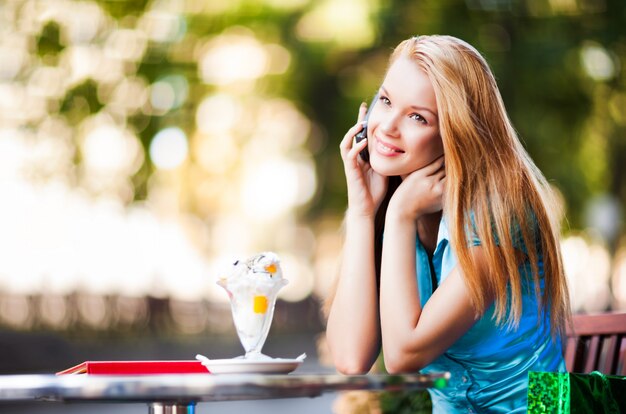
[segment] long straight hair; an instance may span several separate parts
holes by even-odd
[[[470,293],[472,303],[478,315],[483,315],[487,307],[485,291],[493,293],[495,300],[495,318],[497,323],[514,329],[518,326],[522,315],[523,288],[516,249],[522,244],[525,248],[531,268],[540,314],[549,315],[552,333],[563,335],[570,318],[569,296],[559,245],[559,217],[555,213],[559,205],[550,186],[523,147],[509,119],[494,77],[486,61],[474,47],[455,37],[433,35],[415,37],[401,42],[391,55],[390,64],[400,57],[407,57],[417,63],[429,78],[435,91],[441,136],[445,155],[446,185],[444,197],[444,213],[450,230],[451,242]],[[490,270],[487,274],[480,274],[470,250],[474,236],[478,238],[485,252]],[[377,226],[377,241],[381,241],[382,223]],[[543,283],[538,263],[541,258],[543,263]],[[384,220],[384,208],[378,214]]]

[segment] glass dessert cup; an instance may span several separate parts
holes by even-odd
[[[281,279],[269,286],[263,283],[243,286],[239,283],[229,283],[226,279],[216,282],[227,291],[230,301],[232,316],[239,339],[245,351],[244,359],[261,359],[270,358],[261,353],[262,348],[267,338],[272,320],[278,291],[287,284],[287,280]]]

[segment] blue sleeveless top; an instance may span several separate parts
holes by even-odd
[[[523,290],[523,310],[519,326],[516,330],[507,330],[507,326],[497,326],[493,317],[495,309],[493,304],[470,330],[438,358],[424,368],[421,372],[450,372],[451,376],[448,386],[440,390],[429,390],[433,404],[433,413],[526,413],[528,380],[527,375],[529,371],[539,371],[566,372],[560,338],[553,338],[550,332],[549,315],[539,315],[530,266],[528,261],[520,266]],[[439,229],[436,249],[433,256],[434,275],[439,285],[457,265],[457,260],[450,246],[448,229],[442,217]],[[422,306],[428,301],[433,291],[431,272],[426,252],[418,239],[416,253],[418,287]],[[540,253],[538,267],[543,277],[543,264]],[[472,244],[479,245],[479,241],[475,239]]]

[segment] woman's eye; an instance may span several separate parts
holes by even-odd
[[[415,120],[423,124],[427,124],[427,122],[425,118],[420,115],[416,113],[410,115],[410,118]]]
[[[383,96],[379,96],[381,97],[379,98],[383,103],[384,104],[387,106],[388,106],[392,103],[390,101],[387,97]]]

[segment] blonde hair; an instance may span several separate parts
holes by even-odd
[[[471,300],[478,314],[483,315],[487,307],[484,291],[492,292],[495,298],[495,320],[514,329],[518,325],[522,315],[522,299],[523,289],[516,247],[524,246],[530,263],[538,303],[542,311],[549,315],[553,331],[563,335],[570,317],[569,296],[560,251],[558,218],[550,214],[556,210],[557,202],[546,180],[524,149],[509,119],[494,77],[486,61],[476,49],[467,43],[454,37],[433,35],[415,37],[404,41],[397,46],[391,57],[390,63],[402,56],[414,60],[428,76],[435,91],[441,136],[445,153],[446,191],[444,198],[444,213],[450,230],[451,242],[470,292]],[[473,237],[477,237],[485,252],[490,273],[480,274],[470,252]],[[540,257],[543,262],[543,295],[539,267]]]

